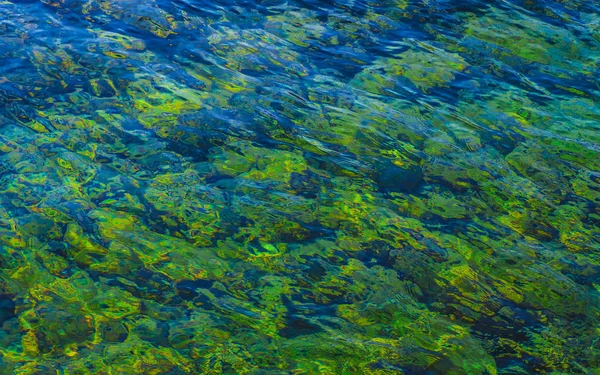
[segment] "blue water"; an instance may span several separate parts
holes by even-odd
[[[594,374],[600,371],[600,257],[600,3],[596,1],[454,1],[432,0],[331,1],[7,0],[0,3],[0,374]]]

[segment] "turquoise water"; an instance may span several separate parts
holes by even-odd
[[[0,374],[600,374],[600,3],[596,1],[299,0],[213,1],[177,0],[3,0],[0,11]]]

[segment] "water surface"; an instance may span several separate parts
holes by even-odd
[[[597,374],[600,369],[600,70],[600,5],[599,1],[284,0],[3,0],[0,5],[0,374]]]

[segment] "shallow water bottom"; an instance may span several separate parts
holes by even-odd
[[[445,1],[441,0],[317,1],[71,0],[0,1],[0,374],[597,374],[600,370],[598,331],[600,324],[600,116],[598,81],[600,6],[597,1]]]

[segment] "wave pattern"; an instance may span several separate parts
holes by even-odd
[[[594,374],[600,367],[600,97],[600,5],[597,1],[283,0],[7,0],[0,2],[0,354],[1,374]]]

